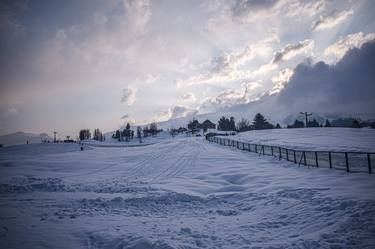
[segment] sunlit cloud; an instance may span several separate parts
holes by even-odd
[[[357,32],[359,33],[350,34],[344,37],[340,37],[340,39],[336,42],[331,45],[324,50],[324,55],[327,56],[334,56],[335,61],[337,61],[341,59],[349,49],[356,48],[360,48],[364,43],[375,40],[375,33],[370,33],[366,35],[365,35],[361,32]]]
[[[324,15],[320,16],[319,20],[315,21],[311,26],[312,30],[316,31],[321,30],[333,28],[354,14],[353,10],[343,10],[345,11],[337,12],[339,11],[334,11],[330,14],[328,15]]]
[[[306,40],[299,42],[296,44],[289,44],[279,51],[276,52],[271,62],[273,64],[277,64],[283,61],[292,59],[294,57],[299,54],[303,53],[307,53],[311,51],[314,47],[314,41],[310,39],[306,39]]]

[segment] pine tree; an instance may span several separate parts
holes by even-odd
[[[297,120],[296,119],[293,125],[288,125],[287,128],[304,128],[305,124],[304,126],[304,122]]]
[[[229,130],[232,131],[236,131],[236,126],[234,117],[230,117],[229,124]]]
[[[277,129],[281,129],[281,127],[279,123],[277,123],[275,128]]]
[[[355,119],[352,124],[352,128],[361,128],[361,126],[358,120]]]
[[[324,126],[325,127],[331,127],[331,124],[327,118]]]
[[[266,120],[262,114],[258,113],[259,114],[256,114],[253,121],[253,125],[255,130],[270,129],[274,128],[272,124],[271,124]]]

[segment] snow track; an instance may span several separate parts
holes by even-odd
[[[57,146],[43,154],[42,150],[35,156],[26,153],[21,157],[16,157],[11,147],[0,152],[0,248],[152,248],[156,249],[185,248],[373,248],[375,244],[375,197],[372,191],[375,187],[375,177],[368,174],[352,174],[324,169],[297,168],[292,163],[207,143],[201,138],[177,138],[144,147],[118,148],[94,148],[90,150],[82,151]],[[18,147],[17,153],[22,152],[22,147]],[[29,151],[31,147],[23,147]]]

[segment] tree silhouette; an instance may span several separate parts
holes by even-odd
[[[355,119],[352,124],[352,128],[361,128],[361,126],[358,120]]]
[[[304,128],[305,124],[304,126],[304,122],[297,120],[296,119],[293,125],[288,125],[287,128]]]
[[[331,124],[327,118],[324,126],[325,127],[331,127]]]
[[[271,124],[266,120],[262,114],[258,113],[257,113],[254,118],[253,123],[254,129],[257,130],[268,129],[272,129],[274,128],[272,124]]]

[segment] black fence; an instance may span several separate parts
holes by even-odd
[[[325,151],[308,151],[298,150],[275,146],[256,144],[252,144],[226,138],[214,136],[206,137],[207,140],[221,145],[233,147],[242,150],[257,153],[261,155],[267,155],[272,156],[292,162],[301,165],[317,167],[324,167],[345,170],[348,172],[365,172],[372,173],[372,165],[375,165],[375,152],[347,152]]]

